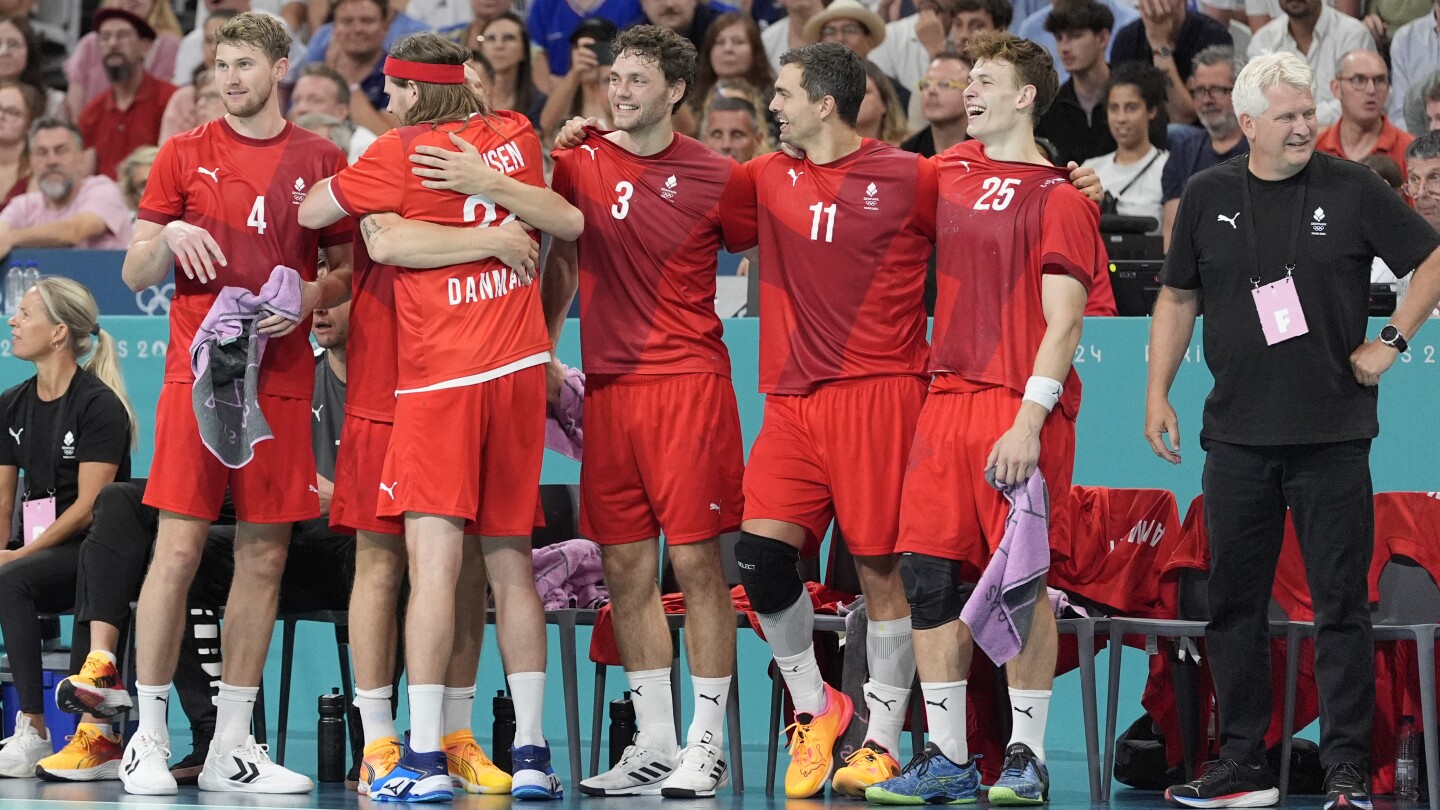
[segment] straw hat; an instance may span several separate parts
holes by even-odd
[[[850,19],[860,23],[869,33],[874,45],[878,47],[884,41],[886,34],[886,25],[881,17],[858,0],[835,0],[828,7],[813,16],[806,24],[805,33],[807,40],[813,43],[820,41],[822,28],[828,23],[837,19]]]

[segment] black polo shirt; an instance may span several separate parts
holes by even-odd
[[[1361,386],[1353,377],[1349,355],[1367,340],[1369,278],[1372,258],[1378,256],[1403,277],[1440,246],[1440,235],[1366,166],[1316,152],[1307,167],[1289,180],[1261,181],[1248,172],[1248,158],[1237,158],[1194,175],[1183,193],[1161,281],[1172,288],[1204,290],[1203,351],[1215,381],[1205,406],[1201,438],[1245,445],[1315,444],[1376,437],[1378,389]],[[1261,286],[1284,278],[1292,231],[1299,231],[1293,280],[1310,331],[1272,346],[1267,345],[1252,294],[1251,277],[1258,271]],[[1246,236],[1252,221],[1242,202],[1242,184],[1249,182],[1258,257],[1251,263]]]
[[[1177,70],[1182,80],[1188,80],[1192,73],[1194,57],[1202,50],[1211,45],[1233,45],[1232,37],[1225,26],[1206,15],[1187,10],[1176,39],[1174,54]],[[1110,53],[1111,66],[1128,61],[1141,61],[1153,64],[1153,56],[1145,31],[1143,17],[1119,29],[1115,34]],[[1178,92],[1185,92],[1184,88],[1179,88]]]
[[[1077,163],[1115,151],[1117,146],[1109,129],[1104,98],[1097,103],[1091,115],[1087,115],[1078,98],[1072,77],[1060,87],[1056,98],[1036,126],[1034,135],[1048,139],[1059,151],[1059,165],[1064,166],[1069,160]]]

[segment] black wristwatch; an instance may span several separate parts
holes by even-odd
[[[1162,58],[1168,58],[1172,57],[1174,52],[1172,48],[1168,45],[1163,45],[1158,48],[1152,49],[1152,55],[1161,57]]]
[[[1379,340],[1386,345],[1392,347],[1402,354],[1408,351],[1408,342],[1397,327],[1391,324],[1386,324],[1379,333]]]

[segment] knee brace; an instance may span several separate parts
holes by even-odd
[[[735,549],[740,578],[753,608],[759,614],[777,613],[794,604],[806,591],[798,572],[799,550],[780,541],[743,531]]]
[[[965,603],[968,590],[959,584],[960,565],[958,561],[916,553],[907,553],[901,555],[900,571],[911,613],[912,628],[919,630],[934,629],[957,620]]]

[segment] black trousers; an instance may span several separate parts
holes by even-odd
[[[1221,756],[1252,765],[1265,764],[1264,737],[1271,720],[1271,687],[1267,613],[1281,545],[1287,504],[1295,523],[1316,615],[1315,670],[1320,702],[1321,762],[1326,767],[1339,762],[1368,763],[1375,691],[1367,577],[1373,549],[1374,519],[1368,439],[1330,444],[1275,446],[1242,446],[1213,441],[1202,442],[1207,453],[1203,479],[1210,551],[1208,648],[1220,715]]]
[[[84,534],[60,545],[45,549],[0,567],[0,633],[3,637],[10,670],[20,699],[20,711],[32,714],[42,714],[46,705],[43,682],[41,625],[37,614],[65,612],[74,607],[76,574]]]

